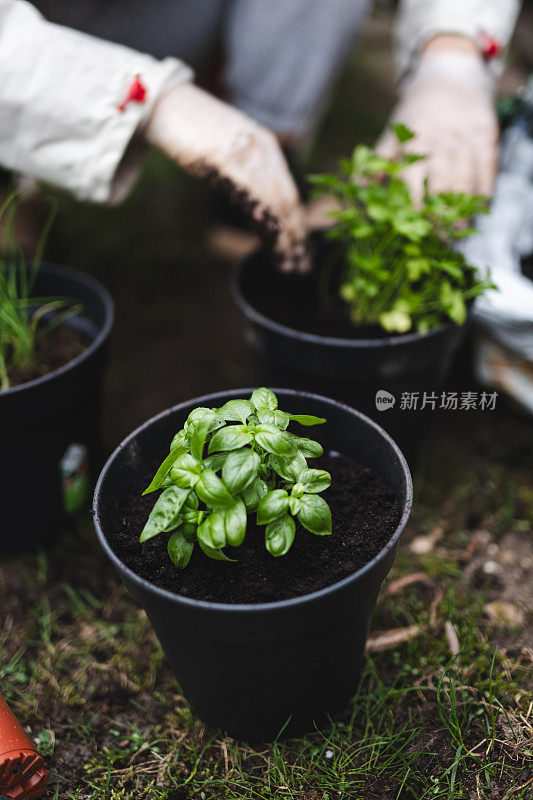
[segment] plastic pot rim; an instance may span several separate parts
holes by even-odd
[[[100,347],[108,337],[114,323],[115,309],[112,298],[108,290],[98,281],[92,277],[76,269],[67,266],[43,263],[40,268],[46,274],[59,277],[65,276],[71,278],[95,291],[101,297],[104,307],[104,323],[91,343],[77,356],[66,363],[43,376],[9,388],[0,392],[0,402],[3,396],[19,395],[24,392],[41,386],[58,378],[86,360]]]
[[[230,289],[232,296],[241,313],[250,320],[276,333],[310,343],[325,346],[350,349],[363,349],[405,345],[420,340],[426,340],[439,335],[452,328],[461,326],[457,326],[452,323],[444,323],[424,333],[414,332],[376,338],[346,338],[320,335],[304,331],[276,322],[256,309],[245,296],[241,286],[243,273],[249,261],[258,252],[256,251],[240,262],[232,272]]]
[[[99,476],[94,492],[92,509],[94,526],[100,545],[115,567],[142,590],[151,592],[161,598],[182,605],[208,611],[228,613],[267,613],[301,605],[341,591],[348,585],[372,570],[397,544],[409,518],[413,500],[413,490],[411,474],[404,455],[392,438],[378,424],[362,413],[345,404],[322,395],[278,387],[271,390],[275,393],[281,392],[296,397],[307,397],[348,412],[376,431],[388,444],[398,457],[405,482],[406,496],[401,516],[396,529],[383,548],[368,562],[358,570],[340,581],[310,593],[293,598],[263,603],[232,604],[197,600],[161,588],[141,577],[120,560],[111,547],[100,524],[99,503],[104,483],[113,462],[123,449],[142,432],[160,420],[194,404],[199,406],[216,404],[217,399],[232,397],[237,398],[252,393],[253,388],[235,389],[217,392],[201,396],[176,405],[154,416],[138,427],[123,440],[108,458]]]

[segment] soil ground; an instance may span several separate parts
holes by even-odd
[[[193,718],[144,615],[125,591],[97,546],[89,514],[78,519],[55,550],[2,561],[0,573],[0,688],[45,757],[51,778],[46,800],[214,799],[339,800],[464,799],[471,800],[527,800],[533,788],[532,581],[533,464],[532,423],[498,399],[496,411],[435,412],[434,426],[416,477],[416,506],[395,566],[381,595],[360,690],[345,713],[305,738],[255,747],[225,737]],[[241,334],[241,325],[228,291],[231,262],[214,257],[208,246],[208,192],[153,155],[139,187],[123,207],[113,210],[92,208],[63,197],[47,258],[87,270],[101,279],[114,295],[118,308],[105,395],[105,440],[109,449],[136,425],[167,406],[209,391],[257,384],[257,365]],[[390,17],[379,10],[362,48],[349,65],[310,163],[311,169],[330,167],[359,140],[373,141],[392,102],[388,48]],[[505,86],[514,88],[531,65],[529,10],[519,32]],[[465,351],[456,366],[450,387],[476,391]]]

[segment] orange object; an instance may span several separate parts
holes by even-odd
[[[44,790],[47,780],[47,775],[42,758],[5,701],[0,694],[0,800],[28,800],[40,797]]]

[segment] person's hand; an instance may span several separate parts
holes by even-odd
[[[172,88],[158,100],[145,128],[145,135],[148,142],[160,149],[187,171],[198,176],[207,178],[228,192],[229,196],[249,213],[266,235],[274,240],[274,248],[282,270],[307,270],[306,228],[304,214],[296,187],[274,134],[239,111],[220,101],[192,84],[185,83]]]
[[[423,182],[427,176],[430,193],[451,191],[490,195],[493,188],[497,163],[498,126],[493,103],[491,79],[474,43],[460,36],[440,36],[427,44],[414,73],[403,88],[399,102],[392,115],[392,121],[404,124],[415,133],[415,137],[403,146],[408,152],[427,154],[427,158],[411,166],[403,173],[415,203],[420,204],[423,196]],[[398,156],[398,143],[393,133],[388,129],[377,142],[377,153],[393,159]]]

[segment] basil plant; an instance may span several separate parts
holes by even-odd
[[[295,518],[311,533],[321,535],[331,534],[331,513],[326,501],[319,495],[331,484],[331,475],[325,470],[308,468],[307,459],[322,455],[323,449],[319,443],[287,431],[290,421],[306,426],[324,423],[325,419],[308,415],[290,414],[279,410],[276,395],[267,388],[259,388],[247,399],[230,400],[220,408],[196,408],[190,413],[184,426],[173,438],[169,453],[143,495],[163,488],[139,539],[144,542],[159,534],[169,533],[168,554],[178,568],[186,568],[196,542],[207,556],[216,560],[231,561],[223,549],[228,545],[236,548],[244,542],[249,515],[254,515],[257,526],[265,526],[265,546],[272,556],[278,557],[287,554],[295,538]]]

